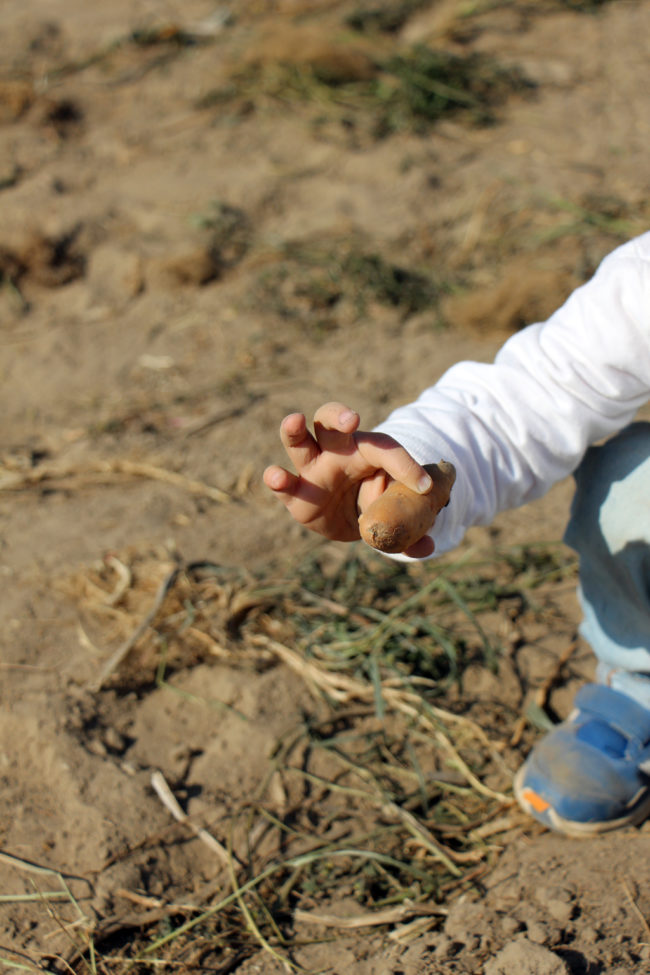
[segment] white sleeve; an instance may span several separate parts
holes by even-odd
[[[438,554],[458,545],[468,526],[489,523],[499,511],[518,506],[538,497],[576,468],[589,445],[627,425],[650,396],[650,231],[614,251],[605,259],[591,281],[579,288],[546,323],[531,325],[507,340],[492,364],[459,362],[412,404],[396,409],[378,429],[396,438],[421,464],[447,459],[456,465],[457,478],[448,507],[442,511],[432,532]]]

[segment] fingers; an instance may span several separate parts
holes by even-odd
[[[270,465],[263,473],[263,482],[292,512],[299,522],[304,520],[296,514],[296,501],[300,504],[315,505],[323,501],[323,491],[316,485],[311,483],[303,477],[298,476],[277,465]]]
[[[271,491],[280,496],[292,497],[299,482],[299,478],[283,468],[276,465],[272,465],[265,469],[263,473],[263,482]]]
[[[353,445],[352,435],[360,423],[358,414],[342,404],[332,402],[320,407],[315,415],[314,422],[315,436],[308,431],[304,415],[299,413],[294,413],[285,417],[281,424],[280,433],[281,440],[290,459],[298,472],[302,471],[318,457],[322,450],[335,449],[339,452],[345,451],[346,439],[350,438],[350,449]]]
[[[386,489],[390,480],[383,470],[379,470],[372,476],[364,478],[360,485],[357,501],[358,514],[362,513],[368,509],[370,505],[382,495]]]
[[[297,476],[283,468],[276,465],[271,465],[264,470],[263,477],[263,482],[285,506],[295,520],[302,524],[307,524],[313,520],[315,513],[322,509],[328,497],[328,492],[301,476]],[[338,536],[330,535],[324,531],[320,532],[333,538]]]
[[[413,558],[419,559],[423,559],[433,554],[434,550],[434,541],[430,536],[426,535],[420,539],[406,550],[404,554]]]
[[[343,404],[336,402],[329,402],[318,409],[314,417],[314,423],[326,428],[336,430],[345,433],[350,433],[357,429],[359,421],[359,415],[354,411]]]
[[[287,454],[298,472],[300,471],[315,459],[320,452],[318,444],[307,428],[304,414],[294,413],[285,417],[281,424],[280,431],[280,437]]]
[[[392,478],[404,484],[412,490],[418,493],[426,493],[432,486],[431,477],[421,465],[417,463],[405,449],[389,436],[375,433],[358,433],[355,438],[358,449],[368,464],[378,469],[383,469]]]
[[[349,440],[349,447],[353,446],[352,434],[357,430],[360,420],[359,415],[348,407],[338,402],[329,402],[318,409],[314,417],[314,427],[316,440],[322,450],[335,449],[339,451],[345,450],[347,438]]]

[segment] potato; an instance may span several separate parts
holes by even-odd
[[[455,468],[451,463],[442,460],[437,464],[423,465],[433,480],[432,488],[425,494],[418,494],[397,481],[391,482],[385,491],[359,518],[359,528],[362,539],[372,547],[386,553],[400,553],[406,550],[429,531],[441,509],[447,505],[456,475]]]

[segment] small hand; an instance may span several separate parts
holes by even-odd
[[[425,493],[431,485],[430,475],[394,440],[385,434],[359,431],[359,414],[334,401],[319,408],[314,417],[314,434],[308,431],[304,415],[295,412],[284,418],[279,435],[297,474],[274,465],[264,471],[264,482],[283,502],[294,519],[301,524],[333,540],[351,541],[359,538],[358,516],[383,492],[392,479],[398,480],[419,493]],[[407,554],[421,559],[433,551],[433,541],[428,535],[409,548]]]

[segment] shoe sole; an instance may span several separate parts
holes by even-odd
[[[637,826],[650,816],[650,788],[642,790],[641,794],[636,797],[624,815],[616,819],[599,822],[581,822],[569,820],[562,817],[548,804],[544,803],[544,808],[535,806],[535,794],[528,788],[524,788],[523,781],[525,768],[523,765],[516,774],[513,783],[514,795],[521,808],[528,814],[549,828],[571,837],[586,838],[629,826]],[[532,800],[526,797],[526,793],[530,793]]]

